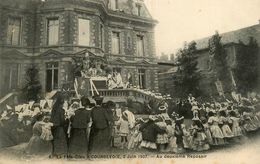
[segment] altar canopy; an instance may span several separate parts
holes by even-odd
[[[76,78],[74,83],[74,87],[77,97],[80,97],[80,95],[85,95],[90,96],[99,95],[98,89],[108,89],[107,82],[107,77],[87,77],[89,78],[83,77],[78,77],[80,78]]]

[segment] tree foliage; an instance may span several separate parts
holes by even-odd
[[[197,57],[195,53],[197,49],[196,48],[196,42],[192,41],[189,45],[184,46],[184,48],[179,50],[177,59],[178,69],[176,73],[175,85],[176,87],[177,95],[181,97],[187,97],[189,93],[191,93],[197,97],[200,93],[199,86],[200,74],[197,69]]]
[[[220,36],[217,31],[209,40],[209,45],[210,63],[211,70],[213,73],[216,79],[215,80],[219,79],[221,81],[227,80],[229,75],[227,61],[227,55],[223,46],[221,42],[221,36]]]
[[[38,74],[39,72],[35,65],[33,65],[27,69],[26,74],[25,81],[25,85],[22,90],[26,100],[28,101],[32,100],[37,101],[39,97],[39,95],[41,91],[42,87],[39,80],[39,76]]]
[[[243,45],[241,42],[242,48],[240,49],[240,53],[238,53],[237,58],[237,67],[235,71],[237,82],[238,80],[238,91],[244,94],[247,92],[251,92],[252,91],[257,87],[258,83],[258,60],[259,48],[256,40],[252,37],[251,38],[250,36],[248,45]]]

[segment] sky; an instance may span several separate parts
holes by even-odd
[[[155,19],[159,22],[155,28],[155,32],[156,50],[158,57],[163,52],[167,54],[173,53],[177,50],[182,47],[185,41],[189,42],[190,41],[213,35],[217,29],[219,33],[231,31],[245,27],[251,26],[259,23],[260,17],[260,0],[144,0],[146,5],[154,19]]]

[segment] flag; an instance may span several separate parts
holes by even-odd
[[[229,71],[231,72],[231,78],[233,86],[236,88],[236,83],[234,78],[233,71]]]
[[[31,109],[33,105],[35,102],[36,101],[29,101],[29,108]]]
[[[222,84],[220,80],[217,80],[215,83],[217,90],[220,96],[224,96],[224,93]]]
[[[76,96],[79,98],[80,97],[78,91],[78,82],[76,78],[75,77],[74,85],[74,89],[76,93]]]
[[[10,110],[13,108],[7,104],[6,103],[6,107],[9,111]]]
[[[23,105],[17,105],[16,107],[15,105],[15,110],[16,112],[20,112],[23,107]]]
[[[47,100],[40,100],[40,107],[42,110],[47,102],[45,101]]]

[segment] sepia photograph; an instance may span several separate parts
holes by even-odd
[[[260,0],[0,0],[0,163],[23,164],[107,163],[118,164],[235,164],[259,164],[260,155]]]

